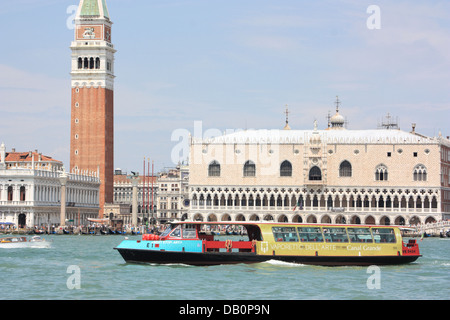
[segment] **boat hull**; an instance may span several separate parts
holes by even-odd
[[[126,262],[131,263],[164,264],[181,264],[203,266],[225,264],[254,263],[263,262],[271,260],[277,260],[291,263],[295,263],[309,265],[332,266],[359,266],[382,265],[394,265],[410,263],[415,261],[421,256],[284,256],[282,255],[278,256],[259,255],[255,253],[213,252],[204,253],[192,252],[182,252],[160,251],[140,249],[115,248],[121,255]]]
[[[27,242],[7,243],[0,243],[0,248],[10,249],[25,248],[50,248],[51,246],[51,242],[43,241],[41,242]]]

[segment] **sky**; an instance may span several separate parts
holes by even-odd
[[[115,58],[115,167],[128,171],[142,171],[144,158],[155,161],[155,171],[174,166],[189,155],[186,149],[189,133],[197,137],[237,129],[282,129],[285,124],[285,105],[290,109],[289,124],[292,129],[311,130],[316,119],[320,130],[327,128],[327,113],[334,114],[336,95],[341,101],[340,113],[348,119],[348,129],[375,129],[387,113],[397,119],[401,130],[410,131],[412,123],[416,123],[416,131],[427,136],[450,136],[450,0],[369,0],[136,0],[106,0],[113,23],[112,41],[117,51]],[[2,38],[0,45],[0,141],[5,143],[7,150],[27,151],[36,150],[61,161],[69,168],[71,91],[70,84],[71,42],[74,37],[71,23],[78,0],[17,0],[0,3],[0,27]]]

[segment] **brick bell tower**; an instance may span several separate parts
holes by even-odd
[[[111,41],[111,29],[112,25],[105,0],[81,0],[75,18],[75,38],[70,47],[72,51],[71,84],[72,91],[71,110],[70,168],[71,172],[75,172],[89,175],[97,173],[101,181],[99,196],[100,209],[99,217],[103,217],[105,203],[113,203],[114,136],[114,55],[116,51]]]

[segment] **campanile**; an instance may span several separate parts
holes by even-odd
[[[104,204],[113,202],[114,135],[114,55],[116,51],[111,41],[111,29],[112,25],[105,0],[81,0],[75,18],[75,33],[74,40],[71,45],[72,54],[71,75],[71,88],[72,92],[71,107],[70,169],[73,172],[88,174],[98,173],[101,181],[99,202],[100,206],[99,218],[104,216]]]

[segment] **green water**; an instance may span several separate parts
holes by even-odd
[[[340,299],[448,299],[450,292],[450,239],[429,238],[418,242],[423,256],[409,265],[380,267],[377,279],[378,287],[370,289],[367,281],[374,273],[367,273],[368,269],[364,267],[322,267],[299,265],[274,261],[262,263],[200,267],[181,265],[141,265],[125,263],[119,253],[112,249],[122,241],[124,236],[46,236],[46,240],[53,240],[52,247],[48,249],[29,248],[25,249],[0,249],[0,289],[3,299],[33,299],[44,300],[65,299],[96,300],[100,299],[203,300],[257,300]],[[78,270],[74,272],[71,266]]]

